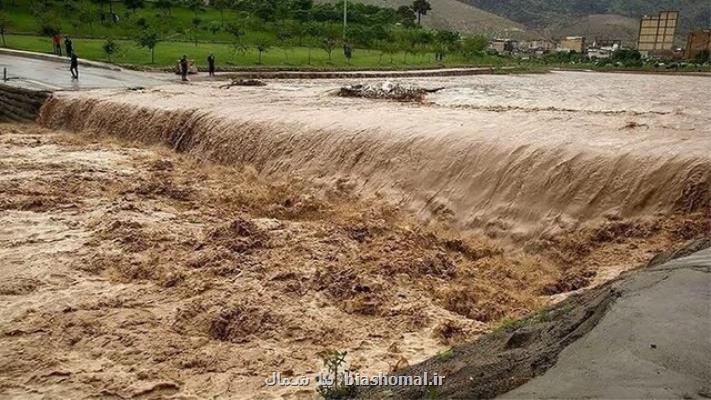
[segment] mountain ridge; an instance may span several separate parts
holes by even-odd
[[[429,28],[457,31],[466,34],[484,34],[488,36],[499,36],[507,34],[514,37],[526,38],[537,35],[526,30],[523,24],[508,19],[457,0],[430,0],[432,10],[422,17],[422,25]],[[413,0],[352,0],[355,2],[383,7],[397,8],[404,5],[412,6]],[[339,0],[316,0],[317,3],[332,3]]]
[[[457,0],[469,5],[507,18],[524,25],[529,29],[550,32],[551,36],[560,35],[556,28],[565,25],[572,26],[577,19],[581,21],[594,15],[598,16],[597,22],[616,26],[613,31],[630,31],[630,21],[636,21],[644,15],[654,15],[663,10],[680,10],[680,21],[676,39],[682,43],[688,32],[699,29],[708,29],[711,25],[711,3],[707,0],[597,0],[593,2],[586,0]],[[585,35],[585,29],[580,29],[579,34]],[[601,15],[610,16],[608,20],[604,20]]]

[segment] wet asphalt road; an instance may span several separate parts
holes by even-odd
[[[77,90],[103,88],[117,88],[142,86],[146,87],[163,84],[176,79],[173,75],[166,73],[149,73],[125,70],[117,71],[101,68],[79,65],[79,80],[73,80],[69,71],[69,60],[60,62],[21,57],[12,55],[0,54],[0,74],[3,68],[7,68],[7,75],[9,80],[3,83],[31,89],[52,90]]]

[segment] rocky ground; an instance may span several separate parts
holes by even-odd
[[[266,388],[262,382],[275,370],[286,376],[313,376],[321,367],[319,353],[329,349],[348,350],[348,363],[366,373],[386,372],[424,359],[501,325],[503,321],[529,314],[569,292],[595,284],[678,243],[703,236],[707,217],[690,215],[629,221],[613,219],[513,249],[490,238],[466,234],[434,220],[425,225],[379,198],[359,199],[348,180],[327,188],[286,176],[268,182],[247,165],[228,167],[203,163],[161,147],[148,147],[107,137],[49,131],[32,124],[0,124],[0,383],[0,398],[290,398],[311,397],[314,388]]]

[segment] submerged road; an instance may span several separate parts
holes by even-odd
[[[5,54],[0,54],[0,73],[6,67],[8,80],[2,83],[29,89],[48,90],[78,90],[102,88],[117,88],[143,86],[153,86],[176,80],[174,75],[166,73],[150,73],[126,70],[122,69],[118,70],[81,65],[79,67],[79,80],[73,80],[69,71],[69,59],[64,59],[55,61]]]

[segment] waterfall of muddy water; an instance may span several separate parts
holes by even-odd
[[[329,91],[345,82],[331,81],[278,81],[265,88],[218,89],[216,84],[177,85],[142,91],[103,91],[59,94],[43,108],[40,121],[44,126],[81,131],[95,131],[143,141],[165,143],[198,157],[229,164],[250,163],[265,175],[294,173],[310,178],[342,182],[349,180],[365,194],[379,193],[416,211],[424,219],[434,216],[454,221],[460,228],[482,230],[491,236],[521,239],[551,235],[603,217],[620,218],[707,211],[711,197],[711,117],[703,107],[711,102],[709,78],[693,77],[579,73],[568,72],[529,76],[483,76],[401,81],[448,88],[429,98],[430,104],[409,104],[333,97]]]

